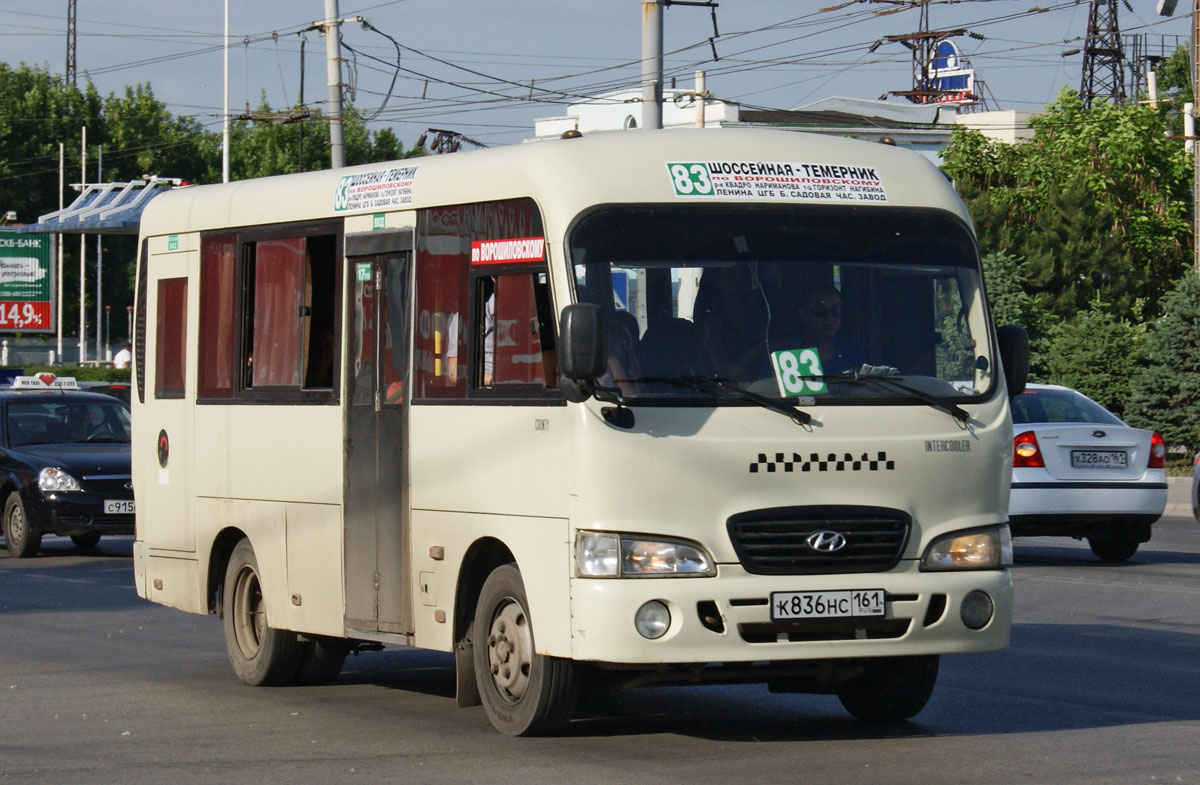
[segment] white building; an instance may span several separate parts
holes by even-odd
[[[845,97],[831,97],[788,110],[743,109],[739,103],[709,98],[704,103],[704,126],[709,127],[747,126],[758,125],[789,128],[799,131],[848,136],[870,140],[890,139],[898,145],[924,153],[937,163],[937,153],[949,144],[953,125],[964,125],[996,140],[1011,143],[1033,136],[1028,120],[1037,112],[1021,110],[1011,110],[959,114],[956,106],[948,104],[914,104],[904,101],[890,101]],[[627,90],[601,94],[592,99],[567,105],[566,116],[535,119],[536,139],[552,138],[573,130],[586,134],[599,131],[635,129],[641,126],[642,106],[640,90]],[[696,126],[699,103],[691,89],[664,89],[662,123],[664,128]]]

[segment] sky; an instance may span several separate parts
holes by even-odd
[[[371,29],[356,22],[342,26],[348,98],[376,130],[390,125],[407,149],[428,128],[450,129],[493,147],[533,137],[534,119],[564,115],[567,104],[605,91],[640,88],[641,0],[339,0],[341,18],[364,17]],[[789,109],[832,96],[871,98],[913,87],[910,50],[883,38],[918,31],[921,11],[906,0],[717,0],[715,28],[710,8],[676,5],[664,9],[665,83],[691,88],[695,70],[707,71],[707,88],[715,97],[753,108]],[[215,131],[222,126],[224,0],[77,0],[77,71],[105,95],[146,82],[174,115],[189,115]],[[1080,88],[1082,56],[1062,53],[1082,46],[1088,15],[1088,0],[929,0],[928,11],[932,30],[963,28],[982,37],[954,39],[984,83],[991,108],[1038,109],[1054,99],[1062,87]],[[304,42],[304,101],[322,107],[327,96],[324,37],[307,27],[324,16],[324,0],[230,0],[230,112],[256,109],[264,98],[276,110],[299,102],[302,38]],[[0,0],[0,57],[11,66],[23,62],[65,72],[67,0]],[[1117,9],[1123,35],[1145,34],[1151,51],[1186,43],[1190,25],[1184,2],[1174,19],[1156,16],[1154,0],[1131,0]]]

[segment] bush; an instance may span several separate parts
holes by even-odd
[[[131,382],[131,369],[118,369],[109,367],[46,365],[29,365],[21,367],[25,375],[33,375],[44,372],[53,374],[59,377],[72,377],[79,381],[98,381]]]
[[[1188,273],[1176,283],[1176,287],[1163,298],[1161,315],[1150,327],[1147,337],[1149,363],[1134,378],[1128,412],[1129,422],[1140,427],[1153,428],[1162,434],[1169,447],[1184,446],[1190,453],[1200,449],[1200,277],[1193,273]]]

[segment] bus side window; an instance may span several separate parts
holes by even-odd
[[[481,357],[480,386],[493,388],[509,385],[533,385],[546,386],[541,322],[535,287],[539,274],[524,272],[481,277],[477,279],[477,295],[481,311],[477,324],[480,332]]]
[[[183,278],[159,279],[156,312],[155,399],[183,398],[185,390],[188,278]]]
[[[266,229],[259,236],[215,235],[202,238],[200,289],[200,330],[198,396],[203,402],[225,399],[285,400],[337,396],[339,297],[337,235],[313,232],[288,236]]]

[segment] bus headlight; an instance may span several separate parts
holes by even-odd
[[[579,577],[651,577],[655,576],[698,577],[715,575],[715,567],[712,559],[702,545],[686,541],[660,539],[643,536],[589,531],[579,531],[576,538],[576,572]]]
[[[68,473],[57,467],[48,467],[41,470],[38,477],[38,486],[41,491],[48,492],[80,491],[81,487],[75,478]]]
[[[921,563],[921,571],[976,570],[1010,567],[1013,563],[1012,540],[1008,524],[999,526],[948,534],[937,539],[928,547]]]

